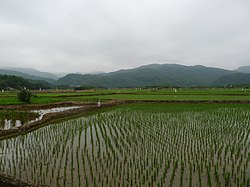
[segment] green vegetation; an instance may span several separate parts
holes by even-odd
[[[244,85],[248,85],[249,88],[250,82],[250,74],[240,73],[236,73],[232,75],[227,75],[223,76],[217,80],[215,81],[216,85],[223,85],[221,86],[228,85],[235,85],[239,84]]]
[[[6,140],[0,141],[0,166],[0,172],[25,181],[30,181],[38,185],[57,186],[166,186],[244,186],[249,186],[250,182],[249,154],[250,148],[250,128],[249,124],[250,116],[250,108],[245,105],[218,105],[212,104],[208,105],[202,104],[134,104],[117,107],[112,110],[101,111],[91,116],[72,119],[44,127],[30,133]]]
[[[24,87],[29,89],[50,88],[51,88],[51,85],[48,83],[44,81],[34,80],[27,80],[20,77],[15,76],[11,75],[0,75],[0,90],[6,90],[17,89],[15,90],[23,89]]]
[[[9,70],[0,69],[0,74],[5,75],[13,75],[19,77],[21,77],[35,85],[38,85],[29,89],[50,88],[66,89],[74,87],[78,90],[83,90],[93,88],[116,88],[157,87],[241,87],[241,86],[250,88],[250,80],[249,67],[241,67],[238,71],[234,71],[218,68],[207,67],[199,65],[193,66],[187,66],[176,64],[151,64],[138,67],[133,69],[121,70],[115,72],[95,74],[69,74],[59,79],[54,75],[50,73],[37,71],[33,69],[13,68]]]
[[[114,72],[94,75],[92,74],[81,75],[79,74],[69,74],[64,77],[60,78],[57,82],[58,85],[88,85],[97,87],[114,88],[135,87],[158,86],[179,86],[183,87],[196,86],[214,86],[213,82],[225,75],[229,75],[235,73],[232,71],[217,68],[213,68],[202,66],[186,66],[175,64],[151,64],[132,69],[126,70],[122,70]]]
[[[22,86],[31,89],[36,89],[43,88],[48,89],[52,88],[65,89],[74,88],[77,90],[84,90],[92,88],[132,88],[141,87],[145,88],[150,87],[230,87],[240,88],[241,86],[250,88],[250,73],[243,73],[217,68],[207,67],[199,65],[193,66],[186,66],[175,64],[151,64],[132,69],[120,70],[115,72],[96,74],[69,74],[57,80],[57,77],[53,74],[30,69],[14,68],[11,70],[4,70],[0,69],[0,74],[5,75],[12,75],[21,77],[33,85],[31,85]],[[3,88],[10,87],[18,89],[21,87],[15,84],[11,86],[8,84]]]
[[[33,69],[15,68],[11,69],[13,70],[0,69],[0,74],[3,75],[10,75],[14,76],[21,77],[24,79],[29,80],[35,80],[43,82],[48,82],[46,83],[54,84],[56,79],[55,75],[49,73],[41,72],[38,71]]]
[[[236,71],[231,71],[223,69],[218,68],[214,68],[197,65],[198,66],[186,66],[175,64],[151,64],[132,69],[116,71],[116,72],[97,74],[87,74],[83,75],[79,74],[69,74],[59,79],[56,83],[58,85],[82,85],[103,88],[117,88],[152,87],[169,87],[173,86],[178,87],[214,87],[218,86],[223,87],[232,87],[230,86],[238,87],[238,85],[248,84],[249,88],[250,78],[250,74],[246,73],[240,73]]]
[[[242,103],[250,101],[250,90],[246,89],[249,81],[248,74],[235,74],[235,72],[216,68],[209,68],[202,66],[158,65],[144,66],[130,70],[122,70],[117,72],[95,75],[68,75],[57,82],[62,90],[34,91],[40,88],[51,88],[51,84],[38,80],[27,80],[14,76],[0,75],[0,89],[20,89],[24,87],[34,90],[30,92],[23,90],[19,93],[15,91],[0,92],[0,105],[12,105],[29,103],[36,104],[47,104],[61,101],[96,102],[99,98],[102,102],[110,100],[135,100],[156,102],[165,101],[174,101],[173,103],[149,104],[150,103],[129,104],[103,109],[98,109],[98,112],[90,112],[83,114],[90,116],[65,117],[35,131],[5,140],[0,141],[0,173],[28,182],[43,186],[181,186],[227,186],[250,186],[250,169],[249,165],[250,145],[250,104],[232,104],[232,101],[237,101]],[[10,110],[0,110],[0,130],[4,132],[6,120],[19,120],[23,123],[35,118],[37,114]],[[217,85],[229,85],[230,88],[192,88],[190,87]],[[134,87],[143,86],[143,88],[115,89],[93,89],[92,86],[101,88]],[[221,104],[203,104],[198,101],[217,101]],[[68,90],[69,84],[82,86],[75,89]],[[231,83],[239,85],[243,88],[232,88]],[[186,103],[173,104],[175,101],[185,101]],[[190,88],[182,88],[172,86],[186,86]],[[190,104],[195,100],[197,104]],[[225,104],[229,100],[231,104]],[[31,101],[31,92],[33,96]]]
[[[79,101],[96,102],[99,98],[101,101],[110,100],[152,100],[156,101],[161,100],[194,100],[201,100],[205,101],[218,100],[216,101],[224,100],[231,101],[240,100],[250,100],[250,89],[189,89],[179,88],[176,93],[173,89],[154,89],[150,88],[148,89],[109,89],[103,90],[99,89],[95,90],[77,91],[67,90],[69,91],[62,91],[40,92],[32,92],[34,97],[32,99],[32,104],[39,104],[56,102],[63,101]],[[9,104],[23,104],[17,98],[17,92],[5,92],[0,94],[0,104],[4,105]]]
[[[18,99],[23,102],[28,103],[30,103],[31,102],[32,94],[29,90],[25,89],[22,89],[18,94]]]

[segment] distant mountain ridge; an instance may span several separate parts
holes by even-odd
[[[28,80],[29,82],[47,84],[51,86],[51,84],[65,87],[70,86],[79,86],[107,88],[146,87],[166,87],[170,86],[185,87],[210,87],[217,86],[240,85],[250,85],[250,73],[241,73],[240,71],[248,72],[249,66],[240,67],[235,71],[212,67],[208,67],[200,65],[188,66],[176,64],[150,64],[131,69],[124,69],[108,73],[90,74],[83,74],[77,73],[69,74],[55,81],[56,76],[50,73],[37,71],[37,70],[26,68],[12,68],[13,70],[0,69],[0,74],[5,75],[14,75]]]
[[[83,75],[79,74],[69,74],[57,80],[56,84],[61,85],[81,85],[99,87],[111,88],[134,87],[161,86],[176,86],[185,87],[208,86],[220,86],[229,83],[224,79],[220,79],[225,76],[231,77],[238,72],[234,71],[218,68],[201,66],[201,65],[190,66],[186,66],[177,64],[151,64],[138,67],[133,69],[121,70],[113,72],[108,73],[96,74],[87,74]],[[237,79],[236,77],[235,83],[241,83],[242,79]],[[246,77],[250,75],[246,74]]]
[[[35,69],[31,68],[21,68],[14,67],[10,68],[0,68],[1,69],[10,70],[23,73],[34,76],[39,77],[48,78],[56,80],[59,78],[56,75],[52,74],[53,73],[39,71]]]
[[[243,66],[239,67],[236,71],[243,73],[250,73],[250,66]]]
[[[51,88],[51,85],[48,83],[44,81],[38,80],[27,80],[21,77],[19,77],[12,75],[0,75],[0,90],[11,89],[23,89],[24,87],[28,89],[47,89]]]
[[[27,79],[36,80],[42,80],[47,82],[53,84],[57,81],[51,78],[43,77],[41,77],[32,75],[17,71],[12,70],[0,69],[0,74],[3,75],[12,75],[20,77]]]
[[[245,85],[249,84],[250,86],[250,74],[242,73],[234,73],[236,74],[232,74],[223,76],[215,81],[215,82],[212,83],[215,85],[221,86],[230,85],[238,85],[240,84]]]

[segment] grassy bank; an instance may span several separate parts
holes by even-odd
[[[32,104],[45,104],[57,102],[70,101],[87,101],[94,102],[101,98],[102,101],[111,100],[181,100],[204,100],[208,101],[215,100],[228,100],[226,101],[235,100],[250,100],[250,90],[234,89],[178,89],[176,93],[173,89],[115,89],[113,90],[92,90],[79,92],[73,91],[61,91],[39,92],[33,92]],[[17,99],[17,92],[5,92],[0,94],[0,105],[11,105],[24,104]]]

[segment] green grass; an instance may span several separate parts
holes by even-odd
[[[0,97],[0,105],[12,105],[19,104],[23,104],[23,102],[19,101],[17,97]]]
[[[62,99],[58,98],[51,98],[45,97],[42,97],[38,98],[32,98],[32,104],[46,104],[55,102],[64,101]]]
[[[96,102],[99,98],[103,101],[110,100],[203,100],[207,101],[212,100],[250,100],[250,90],[232,89],[178,89],[178,92],[176,93],[171,89],[115,89],[111,90],[95,90],[83,91],[79,92],[71,91],[37,92],[33,92],[34,96],[32,99],[32,104],[40,104],[57,102],[62,101],[83,101]],[[24,104],[17,100],[17,92],[5,92],[0,94],[0,105],[7,105]]]
[[[115,107],[118,108],[129,108],[129,109],[134,111],[151,112],[160,112],[169,113],[169,112],[173,113],[177,112],[196,111],[205,111],[218,109],[223,108],[239,108],[250,109],[250,105],[240,104],[200,104],[180,103],[166,103],[168,104],[162,103],[153,104],[149,103],[139,103],[137,104],[126,104],[119,106]]]
[[[250,96],[240,95],[242,96],[224,95],[196,95],[192,94],[188,95],[160,95],[154,94],[150,95],[150,94],[145,95],[139,94],[120,94],[118,95],[110,95],[90,96],[82,97],[75,99],[78,100],[91,100],[89,99],[95,100],[99,99],[106,100],[114,100],[112,99],[119,100],[209,100],[250,100]]]

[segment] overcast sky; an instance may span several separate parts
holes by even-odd
[[[112,71],[124,68],[130,68],[152,63],[177,63],[187,65],[194,65],[198,64],[233,69],[242,65],[250,65],[250,0],[0,0],[0,67],[29,67],[44,71],[55,72],[84,72]]]

